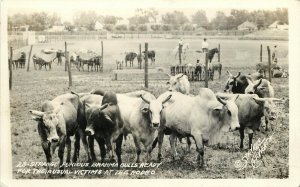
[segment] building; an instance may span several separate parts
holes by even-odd
[[[245,22],[238,26],[238,30],[242,30],[240,31],[246,30],[253,31],[258,30],[258,29],[255,23],[249,22],[250,21],[245,21]]]
[[[97,31],[99,31],[103,30],[103,24],[102,24],[98,21],[96,21],[94,29]]]
[[[271,24],[268,28],[271,29],[286,30],[288,30],[289,26],[285,23],[279,21],[275,21],[275,22]]]

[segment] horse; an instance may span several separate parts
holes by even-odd
[[[184,43],[182,47],[182,51],[181,56],[182,54],[183,59],[186,59],[186,53],[189,48],[189,43]],[[176,46],[173,50],[172,54],[175,55],[175,59],[176,59],[178,54],[179,54],[179,46]]]
[[[219,53],[219,52],[218,48],[214,48],[208,51],[208,59],[211,64],[211,62],[212,60],[215,54],[215,53]]]

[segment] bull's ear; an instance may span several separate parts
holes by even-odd
[[[256,103],[260,105],[264,105],[265,101],[263,98],[253,97],[253,99]]]
[[[31,110],[29,111],[31,115],[33,120],[40,121],[42,120],[42,116],[44,115],[44,112],[33,110]]]
[[[182,74],[182,73],[178,75],[177,79],[178,79],[182,78],[184,74]]]
[[[214,108],[213,107],[212,114],[215,116],[219,116],[222,110],[223,106],[218,106]]]
[[[149,112],[149,108],[148,107],[144,107],[141,109],[142,113],[147,114]]]

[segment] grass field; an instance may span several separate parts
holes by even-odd
[[[194,143],[190,154],[184,152],[185,144],[178,144],[178,153],[185,156],[172,162],[168,137],[165,137],[163,148],[164,159],[162,165],[155,170],[156,174],[149,176],[127,175],[113,176],[99,175],[77,176],[69,175],[63,176],[56,176],[56,178],[288,178],[288,161],[289,127],[288,108],[280,103],[278,106],[280,113],[276,126],[278,127],[275,131],[266,133],[258,132],[254,135],[254,141],[272,136],[272,140],[263,155],[263,164],[254,170],[249,164],[246,169],[239,171],[234,167],[235,161],[241,159],[247,153],[247,149],[239,150],[239,132],[230,133],[225,136],[220,147],[206,147],[204,156],[205,168],[200,170],[196,166],[196,152]],[[32,109],[39,109],[41,104],[45,100],[50,100],[59,95],[68,92],[68,74],[64,70],[64,66],[58,66],[54,64],[51,71],[35,71],[31,63],[30,73],[23,69],[13,70],[13,88],[10,95],[13,171],[14,178],[49,178],[45,175],[38,175],[17,173],[17,163],[25,161],[29,162],[46,161],[45,156],[40,143],[40,139],[37,131],[36,122],[32,121],[28,111]],[[120,53],[127,51],[138,51],[138,44],[146,41],[126,40],[104,40],[104,72],[79,72],[74,68],[72,69],[73,85],[71,89],[80,92],[85,92],[95,88],[100,88],[104,90],[111,90],[117,92],[127,92],[144,89],[143,79],[127,74],[131,81],[113,81],[112,70],[116,68],[115,59],[121,58]],[[288,43],[280,41],[266,41],[262,42],[246,40],[210,40],[210,48],[221,45],[221,61],[224,66],[221,79],[209,83],[209,88],[216,92],[223,91],[227,77],[224,72],[229,69],[234,75],[238,72],[250,73],[255,70],[255,65],[259,60],[259,48],[262,43],[264,47],[263,62],[267,60],[266,46],[278,45],[279,55],[279,62],[284,68],[288,68]],[[156,67],[162,67],[167,71],[169,66],[179,63],[171,54],[172,49],[177,45],[177,40],[148,40],[149,48],[156,51]],[[272,79],[276,98],[289,98],[288,79]],[[191,45],[184,63],[196,62],[197,57],[202,63],[205,59],[195,51],[200,49],[202,40],[187,40]],[[132,138],[123,143],[123,163],[131,163],[135,161],[135,148]],[[156,78],[150,77],[148,90],[157,97],[167,89],[166,80],[153,80]],[[84,48],[100,52],[101,46],[99,40],[89,42],[75,42],[67,44],[69,50]],[[34,45],[33,54],[44,48],[57,48],[64,49],[64,42]],[[204,86],[204,82],[191,82],[191,94],[197,94],[199,88]],[[87,157],[81,145],[79,162],[85,162]],[[157,151],[156,148],[152,154],[152,161],[156,163]],[[56,153],[53,157],[53,161],[59,161]],[[248,139],[246,135],[245,142],[245,148],[248,144]],[[18,50],[29,50],[27,47]],[[96,149],[98,157],[100,150]],[[142,159],[146,153],[142,152]],[[138,65],[135,60],[135,67]]]

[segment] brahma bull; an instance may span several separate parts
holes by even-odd
[[[188,95],[190,91],[190,84],[187,76],[181,73],[174,76],[172,76],[168,74],[169,78],[170,78],[168,82],[167,83],[169,86],[168,90],[171,91],[177,91]]]
[[[70,163],[71,143],[70,136],[73,136],[75,133],[75,141],[74,145],[75,149],[73,158],[73,162],[76,162],[79,155],[80,138],[77,130],[78,128],[78,114],[81,106],[78,96],[71,94],[65,94],[57,97],[51,101],[46,101],[42,104],[41,111],[35,110],[29,110],[34,120],[38,121],[38,132],[40,136],[43,149],[46,156],[47,163],[50,163],[52,160],[52,155],[55,151],[56,147],[59,146],[58,155],[60,162],[60,169],[63,169],[63,159],[65,146],[67,146],[67,154],[66,163]]]
[[[202,167],[204,163],[203,157],[204,155],[204,148],[203,143],[216,144],[219,140],[221,131],[237,130],[239,128],[238,113],[238,108],[234,102],[235,98],[231,100],[225,101],[214,95],[211,90],[209,95],[213,94],[213,96],[189,96],[176,92],[172,93],[172,98],[167,102],[162,114],[162,126],[159,131],[158,142],[159,144],[158,159],[161,159],[161,149],[163,140],[164,132],[166,129],[171,132],[170,138],[170,142],[172,150],[172,157],[175,158],[177,154],[175,147],[175,141],[176,137],[192,137],[194,140],[196,145],[196,149],[198,153],[197,160],[198,165]],[[165,97],[171,93],[167,92],[159,96],[158,100]]]
[[[160,116],[163,106],[171,97],[169,94],[166,98],[157,99],[151,94],[145,91],[137,91],[124,94],[117,94],[118,104],[123,122],[123,133],[125,137],[128,134],[132,134],[136,148],[137,157],[135,162],[140,162],[141,146],[141,142],[147,150],[147,160],[151,158],[152,145],[154,138],[155,132],[160,126]],[[91,93],[96,94],[103,95],[103,91],[99,90],[96,90]]]
[[[274,90],[271,84],[268,80],[264,79],[260,79],[253,82],[249,79],[247,78],[248,85],[245,90],[245,93],[248,94],[257,94],[260,98],[273,97],[274,97]]]
[[[114,159],[112,145],[114,141],[116,144],[116,153],[118,161],[118,168],[121,164],[121,148],[123,137],[123,123],[120,112],[119,108],[116,94],[112,92],[106,92],[103,97],[102,101],[101,106],[97,105],[91,106],[86,110],[87,126],[85,131],[88,136],[92,136],[96,139],[100,146],[102,160],[104,159],[106,152],[104,145],[105,143],[107,150],[110,154],[110,159],[112,160]],[[88,106],[87,102],[85,105]]]
[[[278,118],[277,117],[277,113],[276,106],[273,101],[281,101],[280,99],[274,98],[260,98],[255,94],[240,94],[238,98],[235,102],[238,108],[238,114],[240,126],[239,133],[240,131],[240,140],[241,138],[240,146],[241,150],[243,147],[244,131],[247,127],[248,131],[249,141],[249,150],[251,147],[253,136],[253,132],[260,129],[259,128],[261,123],[261,118],[264,117],[269,121],[273,121]],[[216,93],[218,94],[215,94],[223,99],[230,99],[235,97],[239,94]]]
[[[137,53],[133,52],[128,52],[130,53],[126,53],[125,58],[126,68],[127,66],[127,61],[131,62],[130,63],[130,67],[133,67],[133,62],[136,57],[137,57]]]
[[[256,71],[258,72],[262,72],[264,76],[265,79],[266,77],[266,71],[268,71],[269,65],[270,64],[261,62],[257,64],[256,65]],[[281,68],[277,65],[278,64],[274,62],[272,63],[271,64],[271,71],[272,69],[276,69]]]
[[[226,83],[225,87],[224,92],[229,92],[231,91],[233,93],[245,93],[245,89],[246,89],[249,83],[248,83],[247,79],[253,80],[254,81],[259,79],[262,78],[262,75],[257,72],[253,73],[249,75],[242,75],[241,72],[237,72],[239,73],[235,76],[233,76],[228,70],[227,72],[228,76],[229,76],[226,82]]]

